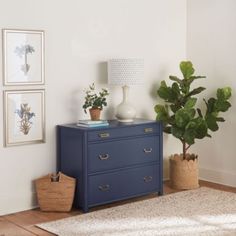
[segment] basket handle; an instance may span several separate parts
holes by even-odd
[[[61,172],[59,172],[57,173],[56,174],[54,173],[50,175],[51,182],[62,182],[60,181],[61,177]]]
[[[61,172],[56,173],[58,174],[54,173],[56,174],[51,174],[51,175],[49,174],[48,178],[50,182],[61,182],[59,183],[64,182],[70,181],[75,179],[74,178],[67,176]]]

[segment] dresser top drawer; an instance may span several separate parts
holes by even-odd
[[[107,140],[119,138],[128,137],[132,137],[142,135],[158,134],[160,131],[160,124],[158,123],[145,123],[147,124],[135,125],[120,125],[120,126],[105,128],[107,129],[92,130],[88,132],[88,141],[92,141]]]
[[[161,123],[156,121],[150,120],[139,119],[135,119],[134,122],[128,123],[123,123],[119,122],[116,120],[109,120],[109,126],[92,128],[78,126],[75,124],[71,124],[59,125],[58,128],[72,129],[76,132],[82,133],[86,132],[88,137],[89,142],[93,141],[106,140],[110,140],[118,138],[132,137],[136,136],[145,135],[155,134],[160,135],[162,131],[161,127]]]

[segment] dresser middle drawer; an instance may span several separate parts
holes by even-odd
[[[114,169],[136,164],[152,162],[154,161],[159,162],[159,136],[150,136],[152,137],[137,138],[133,139],[121,140],[117,141],[100,143],[96,143],[88,145],[88,169],[89,173],[98,171],[102,171]]]

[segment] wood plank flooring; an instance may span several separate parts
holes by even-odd
[[[69,213],[59,213],[49,212],[51,213],[41,212],[38,208],[33,210],[25,211],[0,217],[0,236],[32,236],[36,235],[41,236],[50,236],[54,235],[38,228],[33,225],[40,223],[64,218],[76,215],[82,214],[82,212],[78,210],[74,210]],[[97,207],[90,210],[92,211],[112,207],[117,205],[121,205],[129,202],[138,201],[145,199],[156,197],[156,194],[152,194],[147,196],[133,199]],[[236,188],[226,186],[218,184],[208,182],[204,181],[200,181],[200,185],[217,189],[236,193]],[[167,180],[164,185],[164,194],[170,194],[179,191],[174,189],[169,186],[169,182]]]

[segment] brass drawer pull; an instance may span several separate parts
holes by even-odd
[[[142,150],[146,153],[151,153],[152,152],[152,148],[147,149],[145,148]]]
[[[101,138],[106,138],[110,136],[110,134],[108,133],[100,133],[99,136]]]
[[[151,182],[153,178],[152,176],[145,176],[144,178],[144,182]]]
[[[153,128],[144,128],[144,132],[147,133],[153,132]]]
[[[101,185],[98,187],[100,191],[101,191],[105,192],[109,190],[110,186],[111,185],[105,184],[107,185]]]
[[[100,160],[105,160],[109,159],[110,155],[109,157],[109,154],[100,154],[99,157]]]

